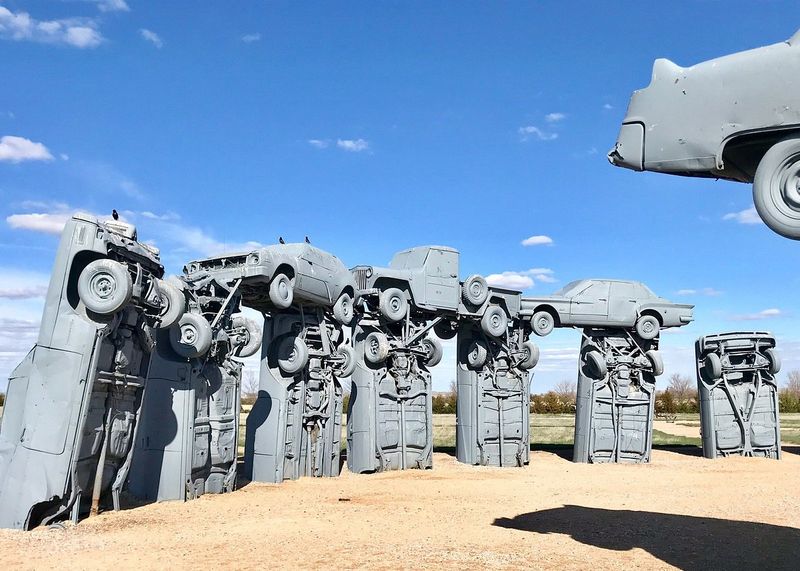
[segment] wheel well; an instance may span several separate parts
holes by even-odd
[[[87,250],[83,250],[75,255],[72,260],[70,266],[68,280],[66,285],[67,301],[73,309],[77,309],[80,303],[80,299],[78,293],[78,279],[81,273],[86,266],[93,261],[107,257],[98,252]]]
[[[653,309],[647,309],[640,312],[640,316],[652,316],[656,318],[660,326],[664,325],[663,324],[663,318],[661,314],[657,311]]]
[[[560,319],[558,313],[553,306],[546,305],[540,305],[535,308],[534,313],[541,311],[545,311],[553,317],[554,321],[556,327],[560,326]]]
[[[295,275],[295,271],[293,267],[289,264],[285,263],[278,266],[275,271],[273,275],[284,274],[291,279],[294,279]]]
[[[375,281],[375,287],[382,291],[393,287],[402,290],[411,301],[412,297],[409,283],[399,279],[393,278],[380,278]]]
[[[355,294],[354,290],[350,285],[343,287],[342,294],[348,294],[351,298],[353,301],[355,298]]]
[[[776,143],[787,136],[800,134],[800,127],[794,126],[793,128],[781,129],[736,135],[724,142],[721,157],[724,164],[726,177],[749,183],[753,182],[757,167],[766,152]]]

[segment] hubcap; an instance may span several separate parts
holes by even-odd
[[[181,343],[189,345],[193,345],[196,340],[198,336],[197,330],[191,325],[185,325],[181,327]]]
[[[278,289],[280,294],[283,299],[287,299],[288,297],[288,286],[286,282],[286,280],[281,280],[278,285],[280,285]]]
[[[101,299],[107,299],[112,296],[116,288],[116,283],[113,277],[106,273],[99,273],[93,277],[90,283],[90,290]]]
[[[783,175],[782,173],[780,187],[783,200],[789,207],[795,210],[800,210],[800,160],[795,160],[785,165]]]

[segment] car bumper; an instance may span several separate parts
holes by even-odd
[[[644,127],[642,123],[636,122],[634,123],[626,123],[622,125],[615,146],[607,155],[609,162],[614,165],[638,171],[644,170]]]

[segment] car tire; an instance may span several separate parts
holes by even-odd
[[[240,314],[232,316],[232,326],[236,329],[243,329],[245,338],[244,343],[237,346],[234,350],[234,355],[241,358],[246,358],[255,354],[261,346],[262,340],[262,333],[260,327],[252,320]]]
[[[157,279],[156,282],[162,303],[162,308],[159,316],[158,327],[162,329],[169,328],[177,323],[185,312],[186,308],[186,299],[184,293],[176,286],[164,280]]]
[[[770,229],[784,237],[800,241],[800,187],[800,136],[794,135],[783,139],[772,146],[764,155],[758,165],[753,182],[753,196],[755,207],[760,217]]]
[[[458,324],[448,319],[443,319],[434,325],[433,330],[438,339],[447,340],[454,338],[458,332]]]
[[[772,375],[776,375],[781,369],[781,360],[779,355],[774,348],[769,348],[764,351],[764,355],[769,362],[769,373]]]
[[[210,325],[204,317],[198,314],[190,313],[184,313],[176,325],[169,329],[170,344],[173,350],[180,356],[187,359],[199,357],[208,352],[212,342],[212,330]]]
[[[608,372],[607,363],[603,354],[597,350],[590,350],[585,354],[586,370],[589,377],[596,380],[601,380],[605,378]]]
[[[648,340],[653,340],[659,335],[660,329],[660,324],[657,318],[651,315],[643,315],[638,318],[635,324],[635,329],[637,334],[641,339]]]
[[[354,306],[352,297],[347,293],[342,293],[333,306],[333,314],[335,319],[342,325],[349,325],[352,323],[354,316]]]
[[[406,317],[408,306],[408,301],[403,291],[398,288],[389,288],[379,293],[379,310],[382,316],[389,322],[394,323],[401,321]]]
[[[553,316],[549,311],[542,310],[534,313],[531,320],[533,332],[538,336],[543,337],[549,335],[553,330],[555,326],[555,320]]]
[[[523,355],[521,360],[518,365],[519,368],[525,371],[533,369],[538,363],[540,355],[539,347],[532,341],[528,340],[522,344],[522,351]]]
[[[79,276],[77,286],[79,298],[89,311],[101,315],[109,315],[115,313],[124,307],[130,300],[133,290],[133,285],[130,273],[125,265],[114,260],[104,258],[92,261],[82,270]]]
[[[488,352],[486,344],[481,339],[474,339],[468,349],[466,357],[468,366],[473,369],[477,369],[483,366],[487,360]]]
[[[468,277],[462,285],[462,296],[465,302],[478,306],[483,304],[488,297],[488,284],[482,276],[476,274]]]
[[[656,350],[652,349],[654,350],[649,350],[645,353],[645,357],[648,361],[653,375],[657,377],[663,374],[664,370],[663,360],[660,353]]]
[[[269,285],[269,297],[272,304],[279,309],[287,309],[292,305],[293,299],[293,285],[291,279],[285,274],[275,275]]]
[[[373,331],[366,336],[364,346],[364,357],[367,362],[376,365],[383,363],[389,355],[390,345],[387,336],[381,332]]]
[[[722,367],[721,360],[718,354],[714,353],[709,353],[704,359],[703,368],[703,372],[706,379],[710,381],[715,381],[722,376]]]
[[[354,349],[349,344],[341,344],[336,350],[335,355],[343,359],[343,363],[334,370],[334,374],[339,378],[345,378],[352,375],[356,366],[356,362]]]
[[[425,365],[428,367],[433,367],[440,363],[443,355],[443,348],[438,339],[432,338],[426,338],[421,341],[421,344],[426,353],[425,360]]]
[[[294,376],[305,368],[308,363],[309,353],[307,345],[303,339],[299,337],[291,335],[285,335],[278,346],[278,367],[285,375]]]
[[[481,320],[481,328],[484,333],[492,337],[499,338],[506,334],[508,323],[508,318],[504,310],[500,306],[494,305],[490,305],[486,310]]]

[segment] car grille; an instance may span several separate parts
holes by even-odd
[[[358,289],[362,290],[367,289],[368,271],[367,269],[357,269],[352,271]]]

